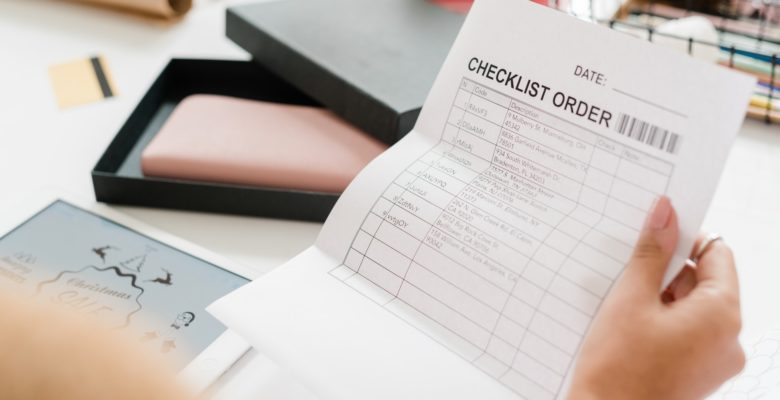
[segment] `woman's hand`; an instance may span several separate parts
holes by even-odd
[[[61,305],[53,305],[48,298],[33,298],[5,288],[0,293],[0,400],[189,400],[194,398],[181,387],[169,359],[165,359],[148,346],[142,346],[129,330],[111,330],[92,316]]]
[[[570,400],[611,399],[654,400],[701,399],[741,370],[745,362],[744,353],[737,340],[741,325],[738,281],[731,250],[721,241],[714,241],[694,269],[686,268],[661,297],[659,292],[664,274],[674,252],[678,238],[677,217],[668,198],[660,197],[648,217],[633,255],[625,271],[605,301],[583,344],[569,395]]]

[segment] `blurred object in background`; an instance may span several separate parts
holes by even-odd
[[[631,0],[624,5],[618,14],[618,18],[624,18],[633,15],[642,15],[664,19],[675,19],[695,15],[702,16],[709,19],[719,31],[746,35],[759,40],[767,40],[780,42],[780,0],[742,0],[720,1],[685,0],[659,1],[637,0]]]
[[[679,17],[681,12],[686,15],[692,12],[708,14],[708,15],[731,19],[750,19],[774,23],[780,23],[780,1],[776,0],[630,0],[625,5],[625,9],[629,11],[638,9],[659,7],[672,15]]]
[[[549,6],[587,20],[607,20],[615,17],[620,11],[624,3],[624,0],[553,0]]]
[[[678,38],[692,38],[695,42],[714,43],[718,43],[718,34],[712,23],[707,19],[700,16],[691,16],[678,19],[669,20],[657,26],[655,32],[659,34],[653,39],[654,42],[677,50],[708,62],[715,63],[719,60],[720,50],[715,46],[695,46],[689,50],[687,40],[681,40]]]
[[[166,19],[181,17],[192,8],[192,0],[66,0],[72,1],[109,7]]]
[[[635,9],[640,9],[648,6],[665,5],[689,12],[698,12],[712,15],[734,17],[736,16],[737,3],[742,2],[742,0],[734,1],[730,0],[643,0],[630,0],[625,4],[625,8],[629,11]]]
[[[428,0],[442,7],[449,10],[460,13],[465,14],[469,11],[474,1],[475,0]],[[548,0],[529,0],[536,3],[547,6],[551,2]]]
[[[473,0],[430,0],[431,2],[449,10],[460,13],[465,14],[469,11],[473,3]]]

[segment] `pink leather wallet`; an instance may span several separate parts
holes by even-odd
[[[362,168],[388,147],[343,121],[328,110],[316,107],[280,104],[214,95],[193,95],[184,99],[173,112],[159,132],[142,153],[142,172],[148,176],[324,192],[341,193]]]

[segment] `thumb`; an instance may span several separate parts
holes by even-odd
[[[677,217],[669,198],[664,195],[656,199],[651,208],[634,249],[632,256],[623,274],[619,287],[629,293],[654,299],[659,299],[664,276],[677,244],[679,234]]]

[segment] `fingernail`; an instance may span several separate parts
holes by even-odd
[[[660,230],[666,228],[669,223],[672,210],[671,203],[668,197],[664,196],[659,196],[654,202],[646,221],[646,227],[652,230]]]

